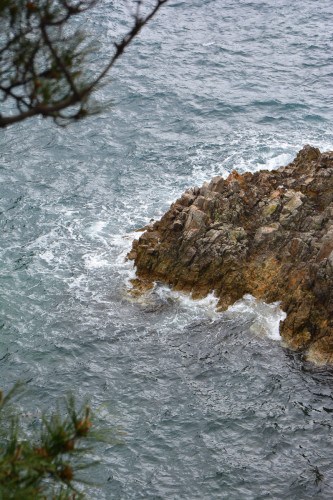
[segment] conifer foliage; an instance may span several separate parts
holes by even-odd
[[[90,407],[84,406],[77,412],[73,398],[67,399],[67,411],[65,417],[57,413],[48,418],[44,417],[42,421],[40,435],[36,438],[28,433],[24,433],[16,411],[12,408],[11,401],[20,387],[17,384],[6,396],[0,391],[0,500],[39,500],[48,498],[57,499],[77,499],[83,497],[82,488],[83,481],[80,477],[80,471],[94,464],[89,458],[89,441],[97,438],[91,434],[91,421]]]
[[[100,34],[84,31],[83,26],[89,11],[103,0],[0,0],[0,128],[7,126],[37,115],[53,118],[57,123],[67,123],[81,118],[92,112],[92,107],[88,105],[90,96],[106,79],[115,63],[123,54],[125,49],[168,0],[129,0],[131,24],[122,38],[110,46],[109,55],[104,64],[96,73],[91,71],[91,61],[95,56],[96,42]],[[111,9],[113,2],[105,2],[104,9]]]

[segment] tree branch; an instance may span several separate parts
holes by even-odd
[[[60,13],[56,11],[55,3],[47,2],[43,10],[35,12],[34,3],[30,1],[32,12],[19,12],[18,32],[12,31],[7,37],[7,42],[0,50],[0,61],[9,52],[6,62],[7,66],[12,61],[15,74],[6,76],[6,85],[2,84],[0,90],[4,95],[3,102],[9,97],[17,103],[19,113],[11,116],[4,116],[0,113],[0,129],[37,115],[54,118],[63,118],[61,111],[81,103],[80,109],[68,116],[68,120],[77,119],[90,112],[85,107],[87,99],[104,79],[127,48],[145,26],[169,0],[157,0],[147,15],[141,17],[142,0],[137,0],[133,25],[118,43],[114,44],[115,50],[108,63],[92,81],[79,89],[77,85],[76,75],[69,70],[71,63],[64,60],[55,47],[55,43],[63,43],[65,48],[67,43],[59,38],[55,40],[48,34],[48,27],[59,30],[69,21],[70,17],[86,11],[98,3],[98,0],[79,1],[74,4],[67,0],[58,0],[63,9],[59,18],[55,17]],[[54,66],[59,76],[56,80],[67,82],[68,88],[61,96],[59,91],[60,87],[54,84],[47,84],[49,76],[52,72]],[[31,37],[35,36],[35,50],[32,49],[29,56],[29,49],[23,44],[27,36]],[[23,94],[19,96],[11,91],[15,88],[21,89]],[[79,55],[70,48],[72,61]],[[71,35],[71,39],[75,46],[77,34]],[[41,67],[41,57],[49,67]],[[27,87],[35,82],[35,87],[28,91]],[[19,106],[23,104],[28,108],[25,112]],[[16,67],[15,65],[15,54],[19,57]],[[46,56],[45,47],[47,49],[50,59]],[[53,12],[49,11],[50,6],[54,7]],[[50,92],[50,99],[46,98]],[[23,98],[28,97],[28,102]],[[44,102],[39,102],[42,97]],[[55,94],[59,96],[57,101]],[[35,15],[35,20],[31,19]],[[8,56],[13,58],[8,60]]]

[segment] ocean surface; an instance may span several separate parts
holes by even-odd
[[[107,85],[99,90],[96,97],[109,106],[100,114],[65,128],[56,127],[52,122],[36,118],[0,131],[0,278],[1,282],[0,345],[1,386],[7,390],[18,378],[28,383],[19,405],[29,430],[38,430],[42,412],[51,410],[69,392],[74,393],[79,404],[88,398],[95,413],[98,426],[113,431],[114,440],[94,447],[93,458],[101,461],[87,476],[96,486],[87,486],[88,499],[227,499],[331,499],[333,495],[333,370],[312,366],[280,343],[277,326],[282,314],[277,304],[266,305],[247,297],[225,313],[216,313],[214,295],[197,302],[158,283],[152,293],[134,300],[127,292],[136,270],[124,259],[139,228],[160,216],[185,189],[235,169],[241,172],[286,165],[306,142],[323,150],[333,149],[333,4],[331,0],[224,0],[171,0],[120,60]],[[112,49],[112,40],[126,30],[129,13],[126,1],[102,1],[86,22],[86,29],[95,33],[101,44],[91,67],[106,60]]]

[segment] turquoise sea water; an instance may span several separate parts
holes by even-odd
[[[102,461],[91,476],[101,487],[88,489],[88,497],[102,499],[331,499],[333,492],[332,447],[333,371],[314,367],[282,346],[275,333],[279,307],[257,304],[248,298],[226,314],[216,314],[214,296],[197,303],[158,284],[153,294],[136,301],[128,296],[128,281],[135,273],[125,256],[135,235],[133,231],[162,214],[184,189],[236,168],[241,172],[286,164],[306,142],[324,149],[333,149],[333,29],[333,5],[330,0],[275,1],[196,0],[170,2],[119,62],[109,85],[99,91],[98,97],[113,104],[101,114],[62,130],[46,120],[35,119],[0,132],[1,317],[0,364],[2,386],[7,388],[19,378],[29,383],[20,404],[30,426],[38,429],[40,415],[71,390],[81,402],[88,396],[102,426],[119,429],[120,444],[97,446],[94,456]],[[107,57],[113,33],[122,33],[126,2],[103,2],[91,17],[87,28],[96,30],[101,43],[99,58]]]

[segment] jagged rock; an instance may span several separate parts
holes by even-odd
[[[134,260],[137,268],[137,287],[143,281],[145,287],[154,281],[165,282],[179,290],[191,291],[194,297],[200,297],[214,290],[219,298],[220,307],[225,308],[248,293],[267,302],[280,301],[282,309],[288,314],[285,321],[280,323],[280,333],[290,348],[307,350],[309,360],[324,363],[333,363],[333,152],[322,153],[316,148],[305,146],[290,164],[277,170],[240,174],[233,170],[227,179],[215,176],[211,182],[187,191],[160,220],[151,225],[133,246],[128,258]]]

